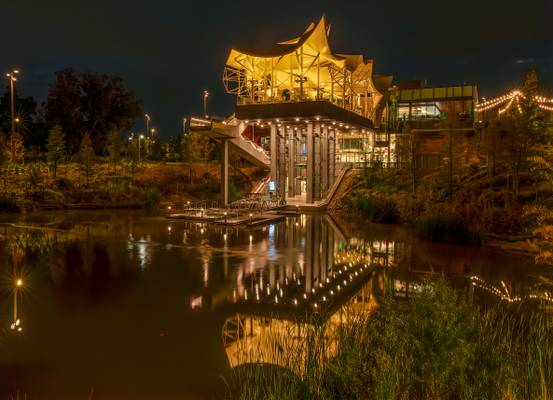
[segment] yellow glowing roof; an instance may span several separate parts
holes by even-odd
[[[320,54],[321,59],[331,62],[342,68],[345,66],[345,58],[332,53],[328,40],[328,35],[330,28],[323,15],[316,25],[312,22],[304,33],[299,37],[277,43],[276,45],[262,51],[255,51],[236,49],[232,49],[227,60],[227,65],[238,69],[250,69],[251,59],[255,57],[255,63],[261,63],[261,66],[270,65],[272,64],[275,68],[275,58],[278,67],[288,69],[298,67],[297,60],[291,60],[288,58],[297,58],[296,53],[302,51],[306,54],[311,55]]]

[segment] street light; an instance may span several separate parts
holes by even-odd
[[[144,138],[144,135],[141,134],[139,137],[138,144],[138,150],[139,160],[139,164],[141,164],[141,140],[145,139]]]
[[[186,128],[187,118],[185,117],[183,117],[183,135],[186,134]]]
[[[15,100],[14,87],[17,80],[17,75],[19,74],[19,70],[15,69],[6,74],[6,76],[10,81],[10,87],[11,109],[11,134],[10,143],[15,136],[15,124],[16,120],[15,115]]]
[[[144,116],[146,124],[146,133],[149,134],[149,125],[151,118],[149,115],[150,114],[145,113],[147,114],[144,114]]]
[[[208,116],[207,109],[207,100],[209,96],[209,92],[206,90],[204,90],[203,95],[204,114],[204,115],[207,119]]]

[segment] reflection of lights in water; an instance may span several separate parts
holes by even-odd
[[[228,240],[227,239],[227,235],[226,232],[223,236],[224,241]]]
[[[506,301],[510,303],[519,302],[526,300],[540,300],[548,302],[553,304],[553,296],[549,292],[539,293],[531,293],[524,296],[514,296],[511,294],[504,281],[501,281],[502,290],[491,284],[486,282],[480,278],[476,276],[471,276],[470,279],[473,286],[477,287],[486,291],[493,295],[497,296],[502,300]]]
[[[275,232],[275,226],[274,224],[270,224],[269,227],[269,238],[274,238]]]
[[[187,230],[184,230],[183,233],[183,237],[182,242],[183,244],[187,244]]]
[[[205,260],[204,259],[203,268],[203,279],[204,287],[207,287],[209,282],[209,262]]]
[[[199,297],[191,298],[191,308],[193,309],[197,308],[201,308],[203,303],[203,299],[202,296],[197,296]]]
[[[172,227],[169,225],[167,228],[168,232],[170,233],[172,231]]]
[[[15,331],[20,332],[22,331],[22,328],[20,319],[17,319],[16,321],[11,324],[10,329]]]

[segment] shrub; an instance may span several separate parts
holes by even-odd
[[[287,367],[273,370],[250,369],[248,373],[237,371],[239,398],[246,399],[369,399],[419,399],[424,400],[449,399],[550,399],[553,379],[553,334],[550,328],[550,318],[542,313],[518,309],[500,304],[485,310],[477,308],[443,281],[427,281],[418,285],[409,300],[385,297],[373,315],[352,317],[330,337],[323,335],[324,340],[316,340],[316,334],[309,334],[298,341],[290,340],[288,344],[311,354],[324,354],[335,339],[336,354],[321,364],[309,362],[314,358],[294,355],[289,359],[280,360]],[[298,370],[297,362],[305,372],[302,381],[290,379],[290,371]],[[315,326],[309,332],[323,331]]]
[[[350,208],[354,215],[362,217],[376,223],[393,224],[398,223],[399,217],[395,201],[389,198],[378,197],[373,195],[364,195],[359,193],[352,198]]]
[[[459,216],[451,214],[433,214],[429,216],[423,216],[415,221],[415,233],[420,237],[436,241],[461,244],[478,245],[482,243],[483,239],[481,234],[473,230],[465,219]]]
[[[493,207],[487,208],[482,212],[482,224],[487,232],[500,233],[511,233],[520,232],[523,225],[522,223],[521,212],[520,208],[515,208],[511,207],[507,208],[499,207]]]
[[[157,188],[151,188],[146,191],[145,200],[145,206],[147,210],[154,210],[159,208],[160,200],[160,194]]]

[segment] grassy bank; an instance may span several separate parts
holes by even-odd
[[[521,193],[516,199],[505,187],[505,183],[502,177],[489,178],[482,169],[474,168],[464,175],[456,176],[450,192],[448,184],[439,173],[429,174],[418,179],[416,191],[413,191],[412,178],[407,170],[389,170],[375,169],[362,172],[355,176],[342,202],[342,214],[351,220],[361,218],[378,223],[400,223],[413,227],[418,236],[432,240],[472,245],[485,243],[487,236],[509,239],[521,237],[523,242],[532,236],[534,231],[539,225],[539,215],[530,211],[534,209],[550,208],[551,204],[544,204],[549,197],[544,195],[546,187],[538,185],[530,179],[522,179]],[[527,194],[532,190],[537,190],[541,192],[532,196]]]
[[[321,335],[324,327],[314,328],[305,340],[310,348],[308,357],[288,359],[289,368],[249,365],[235,370],[232,398],[241,399],[458,399],[551,399],[553,395],[553,333],[550,320],[544,314],[519,312],[500,306],[490,309],[476,309],[441,281],[424,286],[422,291],[409,300],[386,299],[373,315],[354,319],[337,333],[337,351],[331,359],[321,357],[327,350],[328,338]],[[306,373],[300,379],[288,369],[296,370],[299,362]]]
[[[218,165],[210,163],[206,164],[171,164],[160,162],[146,162],[140,165],[135,165],[122,161],[115,172],[112,164],[104,162],[94,162],[89,171],[88,178],[82,167],[75,163],[65,163],[58,166],[55,179],[47,164],[41,163],[27,164],[4,170],[0,178],[0,211],[13,212],[55,208],[88,208],[123,206],[141,206],[154,207],[161,201],[178,201],[212,199],[218,198],[220,190],[219,176],[220,172]],[[250,190],[257,171],[251,167],[241,169],[231,169],[232,191],[231,195],[237,198]]]

